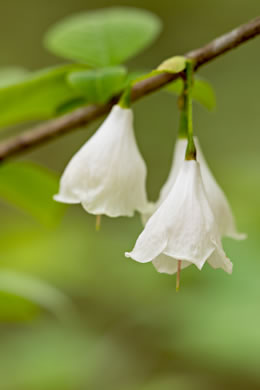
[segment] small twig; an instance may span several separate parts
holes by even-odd
[[[116,96],[112,101],[104,105],[92,105],[85,107],[79,108],[72,112],[61,117],[46,122],[32,129],[12,138],[6,140],[0,143],[0,161],[1,161],[23,152],[54,138],[62,135],[79,127],[85,126],[91,122],[109,112],[113,104],[118,100]],[[195,63],[195,70],[217,57],[230,50],[251,39],[260,34],[260,17],[246,23],[214,40],[205,46],[196,50],[187,53],[186,57],[191,58]],[[131,98],[133,102],[148,94],[149,94],[161,88],[180,77],[180,74],[163,73],[136,83],[132,89]]]

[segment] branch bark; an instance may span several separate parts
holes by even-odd
[[[118,98],[116,96],[112,101],[104,105],[92,105],[80,108],[59,118],[48,121],[19,135],[6,140],[0,143],[0,162],[11,157],[24,152],[54,138],[62,135],[79,127],[85,126],[91,122],[109,112],[113,104],[115,104]],[[219,56],[260,34],[260,17],[258,17],[223,35],[209,43],[203,47],[187,53],[185,56],[191,59],[195,62],[195,70]],[[161,88],[178,78],[181,74],[162,73],[137,83],[132,87],[131,98],[133,102]]]

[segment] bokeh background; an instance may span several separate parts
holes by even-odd
[[[141,265],[124,257],[124,251],[131,249],[142,227],[139,217],[112,219],[102,218],[102,230],[96,234],[94,217],[85,213],[78,205],[67,208],[63,218],[55,226],[45,227],[17,209],[1,202],[0,247],[0,275],[12,275],[12,283],[25,291],[24,296],[6,292],[0,282],[0,390],[100,390],[106,389],[121,390],[260,389],[260,240],[260,210],[259,206],[260,182],[260,117],[259,113],[260,89],[260,37],[203,67],[199,73],[211,81],[217,94],[217,109],[212,114],[196,104],[194,108],[195,131],[199,138],[210,167],[229,198],[240,230],[248,233],[248,239],[242,242],[224,241],[225,249],[234,264],[233,276],[229,276],[220,270],[215,271],[206,265],[201,272],[191,266],[182,273],[180,294],[175,293],[175,277],[158,274],[150,264]],[[0,66],[19,65],[32,70],[62,62],[43,49],[42,36],[51,24],[67,15],[84,10],[117,5],[127,5],[145,8],[158,14],[164,22],[164,30],[156,44],[128,64],[131,69],[150,69],[169,56],[181,54],[204,43],[259,14],[259,0],[184,1],[164,0],[121,1],[45,0],[11,0],[0,2]],[[147,185],[150,199],[155,200],[169,171],[178,122],[176,98],[161,92],[145,98],[135,105],[136,136],[149,170]],[[60,173],[72,155],[98,126],[98,121],[89,128],[78,130],[28,153],[20,159],[34,161]],[[40,296],[47,305],[37,304]],[[38,296],[35,302],[33,282]]]

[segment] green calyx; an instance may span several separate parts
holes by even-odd
[[[196,160],[196,149],[193,137],[188,136],[188,142],[185,155],[185,160]]]
[[[131,85],[129,85],[125,90],[122,95],[118,103],[120,107],[125,109],[130,108],[131,104]]]

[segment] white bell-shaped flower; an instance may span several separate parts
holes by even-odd
[[[145,186],[146,176],[146,167],[143,159],[138,149],[133,128],[133,111],[129,108],[122,108],[116,104],[107,118],[96,132],[82,147],[69,162],[61,178],[59,193],[54,197],[57,201],[65,203],[81,203],[85,210],[90,213],[97,215],[105,214],[111,217],[126,216],[132,216],[135,211],[145,212],[148,205]]]
[[[247,238],[245,234],[238,233],[236,228],[234,219],[231,208],[224,193],[216,181],[207,164],[200,147],[198,139],[194,136],[194,140],[197,152],[197,161],[200,163],[201,173],[208,200],[216,219],[221,237],[226,236],[236,239],[242,239]],[[142,219],[145,223],[155,210],[159,207],[169,194],[178,174],[184,159],[187,145],[187,139],[178,139],[175,145],[172,167],[168,179],[161,189],[158,201],[154,204],[154,208],[150,207],[150,212],[144,214]]]
[[[176,272],[178,261],[181,261],[181,267],[184,268],[191,264],[195,264],[200,270],[206,261],[214,268],[221,268],[230,274],[232,271],[232,264],[223,251],[217,224],[206,195],[200,171],[200,166],[197,161],[191,160],[189,161],[183,161],[173,187],[164,201],[155,212],[148,221],[143,231],[139,237],[132,252],[126,253],[126,257],[130,257],[139,262],[144,263],[152,261],[158,271],[172,274]]]

